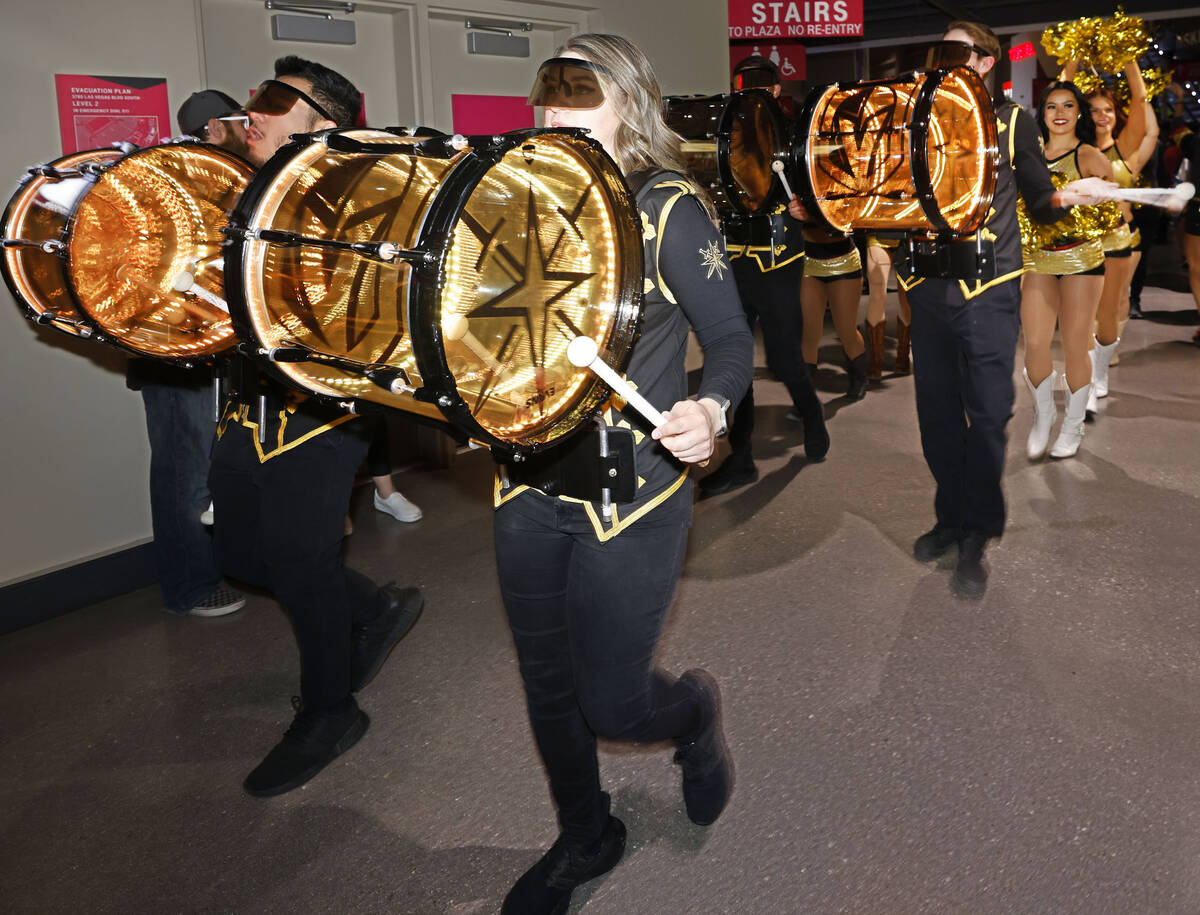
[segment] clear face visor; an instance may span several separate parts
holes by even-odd
[[[734,76],[734,90],[743,90],[757,88],[770,88],[780,83],[778,77],[770,70],[759,68],[751,68],[738,73]]]
[[[967,66],[972,54],[977,54],[980,59],[992,56],[982,48],[970,42],[954,41],[942,41],[932,45],[927,52],[926,69],[943,69],[958,66]]]
[[[551,108],[584,109],[594,109],[604,104],[605,98],[601,83],[597,74],[603,70],[589,61],[572,58],[553,58],[544,62],[539,69],[527,101],[527,105]]]

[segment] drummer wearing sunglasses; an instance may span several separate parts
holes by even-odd
[[[362,737],[370,723],[353,696],[375,677],[392,649],[415,622],[423,602],[418,588],[381,587],[341,563],[341,544],[355,473],[367,453],[371,428],[344,411],[283,389],[242,359],[232,360],[229,377],[236,390],[227,401],[213,449],[209,483],[215,506],[214,547],[220,568],[235,579],[270,590],[285,607],[293,625],[300,656],[300,693],[291,727],[242,784],[247,793],[258,798],[277,795],[301,786]],[[295,133],[353,125],[361,106],[361,94],[347,78],[319,64],[286,56],[275,63],[275,78],[262,84],[246,108],[251,163],[261,167]]]
[[[275,78],[264,81],[254,93],[245,107],[247,120],[246,139],[250,152],[249,159],[255,166],[261,166],[281,147],[287,143],[292,135],[353,125],[360,107],[359,95],[352,83],[336,71],[295,56],[287,56],[275,61]]]

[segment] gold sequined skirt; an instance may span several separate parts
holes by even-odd
[[[861,259],[857,248],[853,248],[849,253],[835,257],[823,259],[806,256],[804,266],[804,277],[835,277],[862,272]]]
[[[1129,223],[1122,223],[1120,226],[1104,235],[1101,240],[1103,251],[1108,252],[1121,251],[1129,248],[1134,244]]]
[[[1100,238],[1055,249],[1023,249],[1023,257],[1025,270],[1036,274],[1062,276],[1088,272],[1104,264],[1104,251]]]

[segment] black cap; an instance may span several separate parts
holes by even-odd
[[[750,55],[738,62],[733,71],[734,76],[752,70],[766,70],[774,77],[774,83],[782,83],[780,72],[776,64],[768,58],[757,55]]]
[[[221,91],[208,89],[196,92],[190,95],[179,108],[177,115],[178,124],[182,134],[199,136],[210,119],[224,116],[241,109],[241,105],[234,99]]]

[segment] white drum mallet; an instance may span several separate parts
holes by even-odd
[[[228,314],[229,310],[227,302],[211,291],[196,283],[194,274],[203,268],[200,261],[193,261],[190,267],[180,272],[173,280],[172,288],[181,294],[190,293]],[[219,258],[204,266],[223,270],[223,258]]]
[[[1171,188],[1113,188],[1110,192],[1110,199],[1124,201],[1163,208],[1172,213],[1179,213],[1195,195],[1195,186],[1190,183],[1183,183]]]
[[[794,195],[784,173],[785,169],[784,164],[780,159],[774,159],[771,166],[772,170],[778,175],[789,201]]]
[[[478,339],[470,332],[468,319],[463,314],[452,314],[442,319],[442,330],[446,339],[453,341],[460,341],[465,345],[494,372],[498,373],[503,368]]]
[[[598,344],[590,337],[578,336],[568,345],[566,355],[571,364],[577,367],[590,369],[619,396],[656,427],[666,422],[666,417],[656,409],[641,395],[600,358]]]

